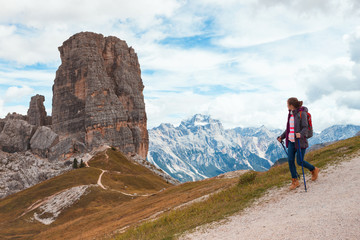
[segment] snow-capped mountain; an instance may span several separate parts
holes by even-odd
[[[256,128],[238,128],[229,130],[225,130],[220,121],[213,119],[208,116],[198,114],[186,121],[183,121],[177,128],[170,124],[162,124],[158,127],[149,130],[149,137],[150,141],[148,159],[152,163],[156,165],[173,177],[181,181],[193,181],[209,177],[212,177],[225,172],[243,169],[253,169],[259,171],[267,170],[273,163],[277,159],[269,149],[273,149],[276,145],[276,136],[278,136],[280,131],[270,131],[264,127]]]
[[[360,130],[360,126],[352,125],[335,125],[325,129],[319,134],[315,133],[313,137],[309,139],[309,145],[319,144],[320,143],[331,142],[335,141],[342,140],[355,136]]]
[[[171,176],[183,182],[188,181],[194,181],[218,175],[225,172],[246,169],[252,169],[258,171],[264,171],[270,168],[277,159],[282,158],[286,156],[281,146],[276,139],[284,130],[270,130],[263,126],[256,128],[244,128],[224,129],[220,121],[213,119],[209,116],[197,114],[190,119],[183,121],[177,128],[171,124],[162,124],[158,127],[149,130],[149,138],[150,142],[149,146],[148,161],[162,169]],[[315,133],[313,138],[309,141],[310,145],[352,137],[360,130],[360,126],[348,125],[344,125],[330,127],[319,134]]]

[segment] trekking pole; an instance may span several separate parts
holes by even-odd
[[[283,141],[281,141],[281,144],[287,156],[288,156],[288,152],[287,152],[285,147]],[[301,180],[300,179],[300,176],[296,171],[297,179]]]
[[[302,165],[302,170],[304,182],[305,192],[307,192],[306,183],[304,172],[303,161],[303,159],[301,151],[300,139],[298,137],[298,149]]]
[[[285,147],[283,143],[283,141],[281,141],[281,144],[287,156],[288,156],[288,154]]]

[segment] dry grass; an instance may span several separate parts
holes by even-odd
[[[124,233],[117,236],[115,240],[128,239],[173,239],[185,232],[193,229],[198,226],[223,219],[228,216],[244,209],[261,196],[268,190],[275,187],[280,187],[289,182],[290,176],[287,163],[272,168],[266,172],[249,172],[241,176],[238,181],[238,184],[214,195],[204,202],[196,203],[186,208],[169,212],[165,214],[155,221],[147,222],[131,228]],[[359,153],[360,149],[360,137],[355,137],[350,139],[344,140],[310,153],[306,155],[306,160],[318,167],[323,168],[330,164],[334,164],[349,159],[355,153]],[[298,171],[301,172],[300,166]]]
[[[214,178],[196,182],[191,182],[173,186],[160,178],[147,169],[126,159],[122,154],[113,150],[107,150],[108,159],[105,152],[99,154],[90,161],[90,168],[84,168],[71,171],[8,197],[0,201],[0,239],[108,239],[114,237],[118,239],[173,239],[185,232],[203,224],[222,219],[243,209],[265,193],[270,188],[283,186],[288,183],[290,176],[287,164],[275,167],[266,172],[249,172],[238,178]],[[31,219],[34,212],[30,212],[22,217],[18,218],[27,208],[35,202],[60,191],[74,186],[86,184],[96,184],[98,177],[101,172],[98,168],[109,170],[103,176],[103,184],[110,189],[104,190],[95,185],[89,188],[90,192],[71,207],[63,211],[54,223],[47,226]],[[360,136],[333,144],[306,155],[306,160],[321,168],[343,160],[360,150]],[[178,206],[213,192],[217,192],[201,202],[196,202],[190,205],[173,210]],[[111,189],[130,193],[155,193],[147,197],[137,197],[127,196]],[[119,234],[119,229],[126,229],[123,233]],[[165,191],[159,191],[165,187]]]
[[[236,183],[238,179],[212,179],[191,183],[187,183],[177,186],[173,186],[154,174],[146,168],[128,160],[120,153],[109,149],[106,156],[105,152],[98,154],[89,163],[91,167],[74,170],[12,195],[0,201],[0,239],[82,239],[111,237],[112,233],[127,226],[131,226],[144,219],[148,219],[160,213],[168,211],[179,205],[224,188],[228,188]],[[111,189],[104,190],[95,185],[88,189],[89,193],[85,195],[75,204],[61,213],[55,222],[48,226],[32,220],[34,210],[22,217],[18,218],[25,210],[35,202],[65,189],[79,185],[95,184],[101,172],[98,168],[109,170],[103,176],[102,183]],[[147,197],[137,197],[127,196],[116,191],[116,189],[128,193],[154,193]]]

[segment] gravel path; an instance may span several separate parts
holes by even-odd
[[[360,239],[360,157],[356,157],[351,160],[343,162],[335,166],[331,166],[326,169],[321,169],[318,179],[313,183],[310,179],[310,175],[306,176],[308,192],[304,191],[303,181],[300,187],[293,191],[289,191],[287,187],[270,191],[250,207],[239,214],[230,217],[223,221],[198,227],[194,232],[181,237],[181,239],[204,239],[208,240],[215,239],[243,239],[250,240],[254,239],[258,240],[263,239],[315,239],[319,240],[324,239]]]

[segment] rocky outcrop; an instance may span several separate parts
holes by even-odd
[[[59,138],[57,134],[50,129],[51,128],[44,126],[40,126],[42,127],[38,127],[36,131],[30,141],[30,147],[33,153],[35,153],[43,157],[49,157],[49,151],[51,147],[52,147],[59,142]]]
[[[34,126],[30,125],[27,121],[18,119],[10,119],[12,120],[7,120],[0,135],[0,146],[3,151],[11,153],[18,152],[27,151],[30,147],[30,140],[35,130]]]
[[[0,133],[1,133],[5,125],[6,121],[4,119],[0,119]]]
[[[79,147],[86,147],[88,151],[94,148],[105,144],[118,147],[123,152],[131,156],[138,155],[146,159],[148,148],[148,134],[146,125],[147,121],[143,93],[143,86],[140,67],[137,56],[133,48],[127,46],[126,42],[114,37],[104,37],[100,34],[86,32],[75,35],[63,43],[59,49],[62,63],[56,73],[53,89],[52,128],[60,136],[60,141],[64,140],[69,143],[57,148],[57,154],[76,149],[75,144]],[[71,139],[70,142],[64,139]]]
[[[52,124],[48,122],[47,114],[44,105],[45,97],[41,95],[36,95],[31,98],[30,105],[27,114],[28,122],[32,125],[38,126],[42,126]]]
[[[60,174],[72,168],[70,161],[66,162],[62,162],[56,161],[50,162],[49,160],[35,156],[30,151],[13,153],[11,154],[0,151],[0,199],[9,195],[17,192],[34,185],[47,179],[51,178]]]
[[[95,151],[105,146],[114,146],[138,163],[142,164],[169,181],[174,181],[167,174],[145,161],[147,155],[149,143],[146,117],[140,66],[135,51],[123,41],[115,37],[104,37],[100,34],[86,32],[76,34],[66,41],[59,48],[62,63],[56,73],[53,88],[52,117],[48,116],[44,105],[45,97],[40,95],[32,96],[26,116],[16,113],[8,114],[5,119],[0,119],[0,198],[62,173],[66,169],[70,169],[70,161],[76,157],[91,155]]]
[[[27,119],[28,121],[27,116],[22,115],[15,112],[11,113],[8,113],[4,120],[5,122],[9,120],[14,120],[14,119],[27,121]]]

